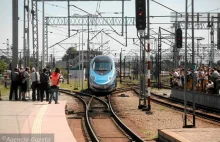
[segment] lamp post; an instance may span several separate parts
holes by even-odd
[[[83,48],[84,45],[83,40],[83,24],[82,26],[82,91],[84,88],[84,61]]]
[[[21,51],[20,53],[19,51],[20,57],[20,62],[19,63],[20,65],[19,65],[21,69]]]
[[[125,79],[125,65],[126,55],[124,58],[124,81]]]
[[[198,39],[197,37],[197,55],[199,59],[200,56],[200,66],[202,63],[202,56],[199,55],[199,43],[201,42],[198,42],[204,39],[203,37],[199,37]],[[198,65],[198,59],[197,60],[197,67]],[[203,52],[204,52],[204,51],[203,50]]]
[[[67,84],[69,84],[69,54],[67,54]]]
[[[122,83],[121,75],[122,73],[122,51],[124,51],[126,50],[122,50],[122,49],[121,47],[120,58],[120,83]]]

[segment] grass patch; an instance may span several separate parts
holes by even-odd
[[[120,81],[118,81],[117,88],[123,88],[128,86],[126,84],[122,82],[121,84]]]
[[[127,84],[131,83],[134,84],[132,83],[137,84],[140,82],[137,80],[132,80],[134,79],[131,80],[127,78],[124,80],[122,77],[122,83],[120,83],[120,78],[117,78],[117,88],[129,87],[128,86]]]
[[[10,86],[9,84],[7,88],[4,87],[4,83],[3,85],[0,85],[0,91],[2,96],[4,96],[9,95],[10,91]]]
[[[72,79],[68,82],[70,83],[68,85],[66,79],[64,83],[61,82],[60,84],[60,88],[71,90],[74,90],[74,88],[78,88],[79,89],[74,91],[81,91],[82,89],[81,81],[80,79],[80,84],[79,86],[79,81],[78,79],[76,80]],[[122,77],[122,83],[120,83],[120,78],[117,78],[117,88],[119,88],[128,87],[127,83],[133,83],[137,84],[140,82],[137,80],[132,81],[134,80],[129,81],[131,80],[129,79],[125,79],[124,81]],[[89,89],[88,88],[87,80],[84,81],[83,90]]]
[[[153,135],[149,137],[151,138],[149,139],[155,139],[159,137],[157,135]]]
[[[167,110],[166,109],[166,108],[162,106],[158,109],[161,111]]]
[[[147,135],[147,139],[152,140],[152,139],[156,139],[157,137],[157,135],[155,135],[151,134],[150,130],[139,130],[146,135]]]
[[[82,89],[82,83],[80,79],[80,83],[79,85],[79,80],[70,80],[68,85],[66,81],[65,82],[60,84],[60,88],[71,90],[75,90],[73,89],[77,88],[79,89],[75,91],[81,91]],[[87,81],[84,81],[83,87],[83,91],[84,90],[88,88]]]
[[[140,131],[146,135],[149,135],[150,133],[150,131],[148,130],[142,130]]]

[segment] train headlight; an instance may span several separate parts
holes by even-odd
[[[94,81],[95,79],[95,77],[94,76],[89,77],[92,78],[90,79]]]
[[[109,80],[113,79],[111,78],[113,77],[109,76]]]

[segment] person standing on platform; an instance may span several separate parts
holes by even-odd
[[[19,100],[21,100],[21,88],[23,77],[24,68],[22,67],[18,70],[19,76],[18,86],[19,90]]]
[[[219,76],[220,76],[218,72],[216,67],[214,67],[211,71],[211,76],[210,74],[211,79],[214,83],[214,94],[218,94],[220,92],[216,92],[218,91],[217,82]]]
[[[173,75],[174,71],[172,71],[174,70],[170,71],[169,75],[170,79],[170,85],[172,89],[173,87]]]
[[[33,66],[32,70],[31,79],[32,83],[31,88],[32,86],[32,101],[35,101],[36,99],[36,90],[37,92],[37,99],[39,102],[40,98],[40,76],[38,72],[36,72],[36,70]]]
[[[56,94],[55,103],[56,104],[58,104],[58,100],[59,88],[62,77],[61,76],[60,70],[61,69],[57,68],[56,67],[55,72],[53,72],[51,76],[51,80],[50,95],[49,103],[50,105],[54,94],[54,93]]]
[[[28,66],[22,74],[22,82],[21,87],[22,97],[22,101],[27,101],[25,97],[25,93],[27,92],[28,86],[28,80],[30,79],[30,75],[29,74],[30,70]]]
[[[47,73],[46,74],[47,70],[48,69],[44,68],[42,73],[40,75],[40,83],[41,81],[40,88],[40,98],[41,102],[43,102],[44,94],[45,91],[46,93],[46,101],[49,101],[49,77]]]
[[[18,94],[17,93],[18,89],[18,85],[19,77],[18,68],[15,68],[13,73],[12,71],[11,74],[11,85],[9,99],[11,101],[13,97],[13,92],[15,96],[15,98],[16,102],[18,99]]]

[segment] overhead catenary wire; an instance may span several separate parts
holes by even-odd
[[[51,5],[52,6],[61,8],[65,9],[69,9],[66,7],[61,6],[54,4],[46,3],[47,5]],[[88,12],[74,5],[70,5],[73,6],[76,8],[77,8],[81,10],[80,13],[82,11],[90,15],[93,15]],[[101,2],[100,0],[97,4],[96,12],[99,12],[100,8]],[[116,31],[117,30],[113,29],[114,32],[119,35]],[[99,15],[102,17],[100,13]],[[109,26],[112,28],[110,24]],[[67,32],[62,31],[65,33]],[[72,8],[71,10],[73,10]],[[76,9],[75,11],[77,11]],[[49,14],[48,13],[48,15],[49,15]],[[105,19],[104,18],[104,20],[105,20]],[[107,22],[107,21],[106,20],[106,22]],[[58,29],[57,28],[57,30],[58,30]],[[97,37],[96,38],[97,40]]]
[[[64,33],[68,33],[67,32],[57,29],[55,29]],[[46,15],[51,16],[50,14],[44,12]],[[42,11],[38,9],[37,10],[42,13]],[[38,22],[42,23],[39,19]],[[53,28],[55,27],[49,26]]]
[[[45,2],[45,4],[49,5],[60,8],[65,9],[69,9],[66,7],[60,6],[58,5]],[[81,12],[81,11],[69,8],[71,9],[69,10],[78,11],[76,12]]]

